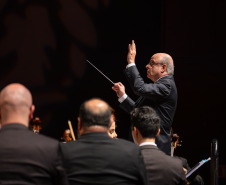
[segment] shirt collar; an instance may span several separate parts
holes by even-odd
[[[144,142],[142,143],[138,146],[151,145],[158,146],[154,143],[152,142]]]

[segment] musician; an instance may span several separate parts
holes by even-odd
[[[147,76],[153,83],[145,83],[138,70],[135,64],[136,49],[134,41],[132,41],[132,45],[129,45],[129,49],[127,57],[128,64],[124,72],[127,78],[134,93],[140,96],[135,103],[125,92],[125,88],[123,84],[119,82],[115,84],[112,88],[116,92],[118,97],[119,97],[120,107],[129,113],[133,110],[134,107],[138,107],[146,105],[154,108],[160,118],[160,125],[161,131],[156,139],[156,143],[160,149],[168,155],[171,153],[170,128],[172,124],[174,115],[176,110],[177,102],[177,91],[173,76],[174,72],[174,67],[173,60],[170,55],[164,53],[160,53],[154,54],[151,58],[149,62],[146,66],[147,70]]]
[[[27,88],[20,84],[10,84],[3,89],[0,94],[0,112],[2,124],[2,128],[0,131],[0,184],[43,184],[47,185],[56,184],[68,185],[65,172],[62,165],[61,157],[59,147],[59,142],[53,139],[38,134],[34,134],[31,130],[28,129],[29,122],[33,117],[33,113],[35,108],[32,104],[32,98],[31,94]]]
[[[115,110],[111,107],[110,106],[111,112],[110,127],[108,131],[108,133],[109,137],[113,138],[117,138],[116,128],[115,119]]]
[[[140,148],[134,144],[128,141],[120,139],[111,139],[107,134],[109,127],[111,113],[109,105],[105,102],[99,99],[91,99],[82,104],[79,111],[78,126],[79,137],[76,142],[62,143],[60,144],[62,149],[64,165],[67,172],[68,179],[71,185],[76,184],[76,185],[85,184],[99,185],[114,184],[120,185],[125,184],[138,185],[147,184],[146,172],[142,156],[140,152]]]
[[[191,175],[188,179],[188,184],[193,185],[204,185],[204,181],[201,176],[197,174],[198,175],[194,174],[196,175]],[[187,171],[190,170],[190,167],[187,161],[187,159],[177,156],[173,155],[174,158],[177,158],[181,160],[182,161],[183,169],[185,172],[186,175],[187,173]],[[173,133],[173,130],[171,126],[171,137],[172,145],[173,143],[175,148],[176,146],[177,142],[178,144],[179,137],[178,135]]]
[[[148,179],[148,184],[150,185],[154,184],[155,185],[161,185],[165,184],[170,185],[181,185],[186,183],[186,179],[185,174],[182,167],[182,162],[178,159],[169,156],[159,150],[155,143],[156,136],[160,133],[160,120],[158,115],[157,115],[155,110],[147,106],[136,108],[131,112],[131,119],[132,135],[135,143],[139,145],[141,149],[141,152],[144,158],[144,162],[146,166],[147,173]]]

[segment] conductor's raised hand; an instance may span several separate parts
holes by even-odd
[[[136,46],[134,42],[134,40],[132,40],[132,44],[130,44],[128,45],[128,49],[127,60],[128,64],[135,63],[136,50]]]
[[[112,88],[116,93],[119,98],[121,98],[125,93],[125,89],[124,85],[120,82],[117,83],[116,82]]]

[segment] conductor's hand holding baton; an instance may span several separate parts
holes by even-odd
[[[125,93],[125,89],[124,85],[120,82],[117,83],[116,82],[112,88],[116,93],[119,98],[121,98]]]

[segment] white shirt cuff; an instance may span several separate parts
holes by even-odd
[[[127,65],[126,68],[128,68],[132,66],[135,66],[135,63],[131,63]]]
[[[120,102],[121,103],[128,97],[127,94],[125,94],[117,100]]]

